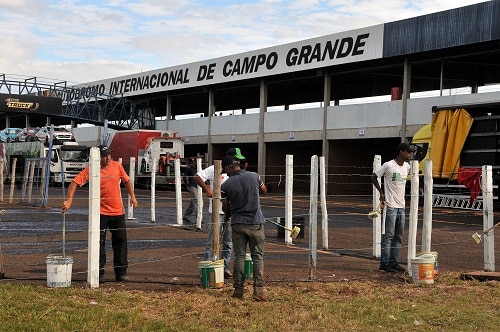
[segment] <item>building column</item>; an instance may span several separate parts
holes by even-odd
[[[167,94],[166,103],[166,111],[165,109],[166,115],[166,129],[168,132],[169,128],[169,123],[171,119],[171,115],[172,111],[171,102],[172,102],[170,94]]]
[[[211,128],[212,118],[214,114],[215,110],[214,99],[214,93],[212,89],[209,90],[208,99],[208,134],[207,145],[208,161],[209,165],[213,165],[213,148],[211,136]]]
[[[323,113],[323,117],[322,140],[322,155],[325,159],[326,164],[328,165],[328,153],[329,149],[328,149],[327,124],[328,107],[330,106],[331,96],[331,76],[327,73],[325,73],[324,80],[324,90]]]
[[[402,113],[401,134],[400,132],[401,138],[401,142],[406,143],[407,131],[407,117],[408,99],[410,98],[411,82],[411,64],[408,63],[408,58],[405,58],[404,63],[403,83],[402,100]]]
[[[268,93],[266,81],[262,79],[260,82],[260,91],[259,114],[259,131],[258,138],[258,164],[257,173],[264,177],[265,177],[266,153],[266,147],[264,141],[264,132],[265,112],[267,112],[267,105]]]

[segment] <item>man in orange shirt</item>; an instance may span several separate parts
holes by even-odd
[[[130,203],[136,208],[138,205],[130,179],[121,164],[111,159],[111,155],[112,151],[106,145],[99,145],[101,158],[100,179],[100,245],[99,280],[100,283],[104,283],[104,268],[106,260],[105,248],[106,230],[109,229],[111,233],[111,238],[114,257],[114,269],[116,281],[129,281],[126,272],[128,266],[127,249],[127,241],[125,219],[125,213],[121,193],[120,184],[120,180],[123,182],[126,189],[131,198]],[[74,178],[68,188],[68,199],[62,203],[62,211],[63,213],[69,210],[73,202],[74,195],[78,186],[82,186],[89,181],[89,168],[87,167]]]

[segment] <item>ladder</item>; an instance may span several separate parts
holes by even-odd
[[[432,206],[434,207],[453,208],[469,210],[483,210],[483,201],[481,196],[478,196],[472,203],[470,200],[470,196],[462,195],[453,195],[437,194],[433,194],[432,201]]]

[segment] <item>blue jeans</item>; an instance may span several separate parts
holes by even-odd
[[[381,243],[381,264],[386,264],[393,265],[397,263],[401,247],[402,239],[404,234],[405,220],[405,208],[393,208],[386,206],[385,209],[385,217],[383,223],[383,227]]]
[[[224,214],[220,214],[219,217],[221,221],[220,226],[220,233],[222,236],[222,250],[221,257],[224,261],[224,271],[230,271],[229,264],[231,258],[233,246],[232,241],[232,228],[230,222],[224,223]],[[210,217],[210,222],[208,226],[208,234],[205,251],[205,255],[204,260],[208,261],[213,260],[214,255],[212,251],[212,225],[214,225]]]
[[[189,219],[190,216],[194,214],[196,217],[196,215],[198,208],[197,195],[198,191],[198,187],[196,186],[189,186],[190,198],[190,203],[188,207],[184,213],[183,218]]]
[[[263,224],[256,225],[252,224],[232,224],[233,235],[233,239],[235,258],[234,264],[233,281],[234,288],[242,290],[244,287],[245,278],[244,273],[244,268],[247,244],[249,247],[253,263],[253,288],[259,288],[264,286],[264,279],[263,275],[264,271],[264,262],[263,258],[265,237]]]

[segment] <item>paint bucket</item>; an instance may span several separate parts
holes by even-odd
[[[434,259],[434,275],[437,275],[438,273],[438,253],[436,252],[421,252],[423,253],[419,253],[415,256],[418,257],[424,255],[429,255],[433,257]]]
[[[411,260],[412,282],[417,283],[434,284],[434,274],[435,256],[428,254],[422,254]]]
[[[46,258],[47,270],[47,287],[70,287],[71,285],[72,266],[73,262],[73,258],[69,256],[54,255],[50,255]]]
[[[216,261],[199,261],[200,275],[201,283],[203,288],[222,288],[224,284],[224,260],[220,260]]]
[[[250,253],[246,253],[244,268],[244,273],[245,279],[251,279],[253,276],[253,262]]]

